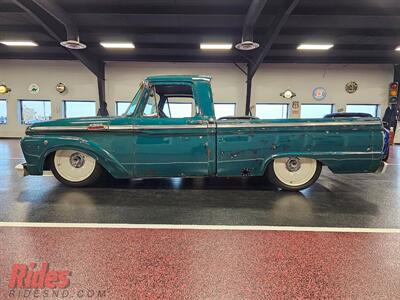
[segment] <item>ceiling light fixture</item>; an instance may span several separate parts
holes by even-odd
[[[400,46],[397,46],[395,49],[395,51],[400,51]]]
[[[68,40],[60,42],[60,46],[61,45],[66,48],[74,50],[81,50],[86,48],[87,46],[79,41],[80,40]]]
[[[38,44],[34,42],[30,41],[0,41],[0,43],[9,46],[16,46],[29,47],[38,46]]]
[[[259,44],[253,41],[243,41],[235,45],[235,48],[239,50],[250,51],[248,50],[253,50],[259,47]]]
[[[296,48],[299,50],[327,50],[331,49],[334,45],[332,44],[301,44]]]
[[[213,44],[204,43],[200,44],[200,49],[209,50],[228,50],[232,48],[232,44]]]
[[[103,46],[105,48],[125,49],[131,49],[135,48],[135,45],[132,43],[123,43],[105,42],[100,42],[101,46]]]

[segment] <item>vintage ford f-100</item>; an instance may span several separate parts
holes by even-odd
[[[124,115],[116,117],[93,117],[62,119],[38,123],[28,127],[21,143],[26,163],[20,166],[27,175],[43,175],[43,171],[50,170],[58,180],[71,186],[83,186],[94,183],[106,172],[117,178],[230,176],[266,176],[274,185],[287,190],[299,190],[310,186],[318,179],[323,164],[335,173],[356,173],[375,172],[384,168],[382,160],[384,132],[380,118],[291,119],[279,120],[265,120],[253,118],[227,118],[220,120],[215,119],[210,77],[204,76],[151,76],[144,80]],[[191,114],[186,116],[177,115],[177,103],[191,104]]]

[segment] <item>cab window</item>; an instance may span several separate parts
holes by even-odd
[[[142,115],[143,117],[164,118],[191,118],[200,114],[199,108],[194,99],[191,85],[183,85],[161,84],[159,85],[154,85],[149,87],[148,94]]]

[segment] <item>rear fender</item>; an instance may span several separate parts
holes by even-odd
[[[271,156],[265,160],[263,167],[263,174],[265,174],[268,166],[274,159],[284,157],[304,157],[314,159],[320,162],[324,165],[328,167],[332,172],[337,173],[354,173],[375,172],[379,167],[381,159],[381,153],[359,152],[330,152],[328,153],[324,152],[318,153],[302,152],[304,153],[298,152],[295,153],[291,152],[287,153],[281,153]]]

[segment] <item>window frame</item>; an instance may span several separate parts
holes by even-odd
[[[346,113],[347,111],[347,106],[349,106],[350,104],[350,106],[354,105],[359,106],[375,106],[375,116],[372,117],[379,117],[380,113],[379,115],[380,109],[380,104],[361,103],[347,103],[346,106]]]
[[[286,104],[286,117],[281,119],[289,119],[289,107],[290,107],[288,102],[283,103],[275,102],[256,102],[256,108],[255,106],[256,110],[255,116],[258,117],[257,114],[257,105],[278,105],[285,106]]]
[[[334,113],[335,108],[335,104],[333,103],[301,103],[300,106],[300,119],[304,119],[301,117],[302,107],[303,105],[308,106],[318,106],[316,105],[322,106],[320,105],[329,106],[327,105],[331,106],[331,109],[329,113],[330,114]],[[317,118],[323,118],[324,116],[320,117],[314,117]],[[303,118],[306,119],[311,119],[309,118]]]
[[[72,117],[67,117],[67,102],[71,102],[72,103],[76,102],[80,103],[84,102],[93,103],[95,104],[95,111],[94,116],[86,116],[89,117],[93,117],[97,115],[96,111],[97,109],[97,101],[93,100],[62,100],[62,118],[74,118]]]
[[[6,122],[4,123],[0,123],[0,127],[2,125],[7,125],[8,123],[8,103],[7,99],[0,99],[0,103],[3,102],[5,103],[5,110],[6,116],[5,114]]]
[[[128,109],[129,107],[132,102],[133,101],[122,100],[118,100],[116,101],[115,102],[115,110],[116,116],[121,116],[127,111],[126,109],[123,113],[122,111],[120,115],[118,109],[118,104],[121,103],[127,103],[128,105]]]
[[[29,125],[27,124],[26,124],[24,119],[23,116],[23,102],[49,102],[50,104],[50,113],[49,120],[51,120],[52,120],[52,111],[51,104],[52,106],[52,101],[47,99],[18,99],[17,102],[18,100],[19,110],[18,108],[19,116],[19,123],[23,125]],[[44,121],[48,121],[48,120],[44,120]]]
[[[232,116],[236,116],[237,112],[237,103],[235,102],[214,102],[214,110],[215,118],[218,119],[218,117],[216,115],[216,108],[215,110],[216,105],[234,105],[234,115]],[[225,117],[227,116],[223,116],[221,117]]]

